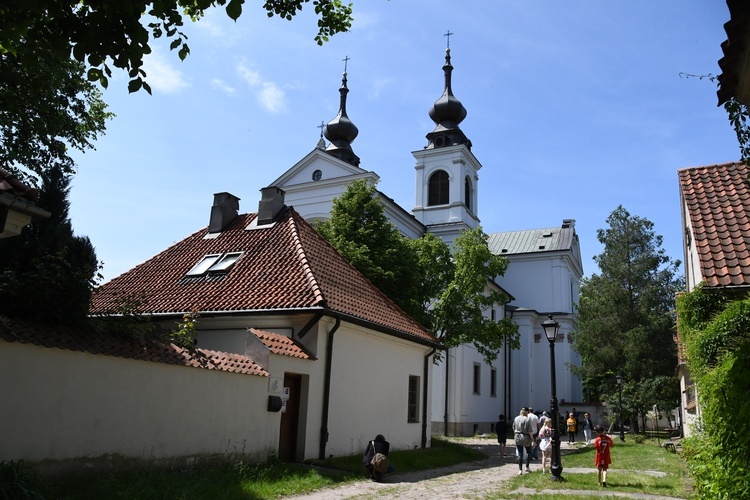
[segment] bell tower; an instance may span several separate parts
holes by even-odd
[[[480,221],[477,214],[478,200],[478,175],[481,165],[471,151],[472,143],[458,126],[468,114],[461,102],[453,95],[451,83],[452,71],[449,37],[453,33],[447,32],[448,44],[443,68],[444,76],[444,90],[442,95],[429,110],[429,116],[436,125],[435,129],[426,135],[428,143],[422,150],[412,152],[416,162],[416,205],[412,211],[414,215],[428,230],[449,244],[464,230],[477,227]]]

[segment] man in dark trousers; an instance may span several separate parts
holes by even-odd
[[[365,451],[363,459],[363,464],[370,474],[370,479],[377,481],[381,481],[384,473],[393,471],[392,466],[386,462],[387,466],[387,470],[378,470],[378,466],[372,462],[377,453],[388,457],[389,451],[389,444],[383,435],[378,434],[373,441],[369,442]]]

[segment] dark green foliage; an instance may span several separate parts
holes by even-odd
[[[375,187],[366,181],[359,180],[350,184],[345,192],[334,200],[330,219],[317,225],[317,230],[330,243],[356,268],[380,290],[404,310],[414,317],[418,316],[420,296],[417,292],[419,284],[418,257],[411,249],[408,241],[387,218]]]
[[[675,294],[682,288],[682,279],[675,276],[681,262],[671,260],[662,248],[662,237],[655,234],[651,221],[629,214],[621,205],[606,219],[610,229],[598,229],[598,239],[604,246],[603,253],[594,258],[601,272],[582,280],[578,314],[579,330],[574,340],[574,349],[581,355],[582,366],[575,368],[595,397],[617,395],[615,375],[620,374],[624,377],[623,398],[624,412],[632,411],[642,415],[655,404],[660,394],[673,394],[674,372],[677,364],[676,349],[673,338],[675,319],[673,312]],[[673,407],[677,399],[676,395],[668,407]]]
[[[67,174],[74,173],[75,166],[70,154],[71,149],[84,151],[93,147],[93,142],[105,129],[105,121],[113,115],[108,112],[99,92],[94,85],[86,81],[82,64],[66,59],[59,59],[24,39],[19,42],[18,49],[24,51],[25,58],[17,58],[0,50],[0,166],[16,174],[22,180],[36,187],[43,172],[49,169],[56,168]],[[0,5],[0,25],[3,24],[2,13],[5,7]]]
[[[44,173],[38,205],[53,214],[49,218],[37,220],[25,228],[20,236],[0,240],[0,314],[7,316],[49,323],[80,324],[86,319],[92,290],[98,277],[99,264],[93,246],[87,237],[74,235],[68,216],[69,203],[67,199],[70,180],[59,166]]]
[[[12,500],[37,499],[41,500],[45,498],[45,494],[48,488],[47,483],[40,477],[36,473],[31,467],[26,465],[23,460],[15,461],[11,460],[0,462],[0,500]]]
[[[724,107],[727,112],[729,120],[736,134],[741,155],[741,160],[747,162],[750,158],[750,125],[748,122],[748,109],[746,105],[738,102],[733,97],[725,103]]]
[[[678,300],[679,327],[693,381],[697,385],[701,413],[700,432],[686,441],[685,448],[689,471],[702,498],[730,499],[750,497],[750,441],[747,437],[750,430],[750,352],[750,300],[735,291],[713,290],[699,287],[691,292],[680,296]]]
[[[170,41],[170,50],[177,50],[179,59],[185,59],[190,52],[185,34],[180,31],[185,18],[199,20],[208,9],[223,7],[230,18],[236,20],[241,16],[244,0],[120,0],[111,2],[95,0],[4,0],[0,5],[0,55],[8,55],[18,59],[22,65],[34,60],[28,49],[32,47],[61,61],[66,61],[72,58],[86,65],[88,81],[98,81],[106,89],[113,67],[126,71],[130,79],[128,86],[130,93],[142,89],[152,92],[145,79],[146,74],[142,68],[144,56],[152,52],[151,40],[163,37]],[[332,35],[350,29],[352,17],[351,3],[346,5],[340,0],[313,0],[313,6],[318,18],[318,32],[315,39],[320,45]],[[277,16],[290,20],[311,0],[264,0],[262,7],[270,17]]]

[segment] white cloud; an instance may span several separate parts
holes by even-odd
[[[143,68],[146,73],[146,81],[154,91],[166,93],[175,93],[190,86],[184,77],[183,73],[174,67],[169,59],[158,52],[154,51],[153,53],[144,57],[144,61]],[[177,55],[173,56],[178,60]]]
[[[257,95],[257,99],[264,108],[270,112],[277,113],[286,110],[285,92],[274,83],[270,82],[264,82],[261,89]]]
[[[235,93],[236,89],[228,84],[222,80],[218,79],[214,79],[210,82],[213,87],[222,91],[225,93],[230,95]]]
[[[248,67],[242,62],[237,67],[237,72],[241,79],[245,81],[250,88],[255,94],[256,99],[263,108],[272,113],[278,113],[286,110],[286,98],[284,90],[277,84],[273,82],[264,80],[262,76],[256,71]]]

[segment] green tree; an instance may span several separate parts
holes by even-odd
[[[43,173],[38,205],[52,214],[50,218],[37,220],[25,228],[20,236],[0,240],[0,300],[0,315],[50,323],[69,324],[82,324],[87,318],[91,294],[98,278],[99,263],[93,246],[86,236],[75,236],[68,216],[69,204],[68,199],[70,176],[64,173],[61,167],[56,166]]]
[[[496,277],[504,275],[508,265],[508,259],[491,253],[487,244],[488,236],[483,232],[481,226],[464,232],[453,241],[452,258],[455,267],[451,279],[436,297],[431,309],[432,328],[442,343],[448,347],[456,347],[463,344],[472,344],[480,353],[488,364],[493,362],[506,343],[516,350],[520,345],[517,325],[507,318],[497,320],[485,313],[496,307],[501,309],[508,300],[507,296],[494,282]]]
[[[361,179],[350,184],[345,193],[334,201],[330,219],[317,225],[319,231],[345,258],[406,312],[434,333],[445,346],[452,347],[467,343],[475,346],[488,363],[492,363],[506,341],[514,348],[518,348],[517,326],[508,319],[495,320],[485,313],[494,307],[502,307],[508,298],[494,283],[495,277],[503,275],[508,265],[507,259],[491,254],[487,244],[487,237],[480,228],[466,231],[456,238],[452,249],[431,233],[419,239],[411,240],[402,235],[387,218],[375,186]]]
[[[597,396],[616,393],[614,375],[621,374],[629,385],[635,386],[660,376],[673,377],[677,360],[673,334],[675,325],[674,308],[675,294],[682,289],[683,281],[677,274],[680,262],[670,260],[662,247],[662,238],[653,232],[653,223],[646,219],[632,215],[620,205],[607,219],[608,229],[598,229],[597,236],[605,251],[594,258],[601,273],[582,279],[578,316],[579,329],[574,340],[574,349],[581,355],[582,365],[574,369],[582,378],[586,387]],[[643,404],[637,404],[631,399],[627,408],[640,414],[644,411]]]
[[[20,179],[36,187],[44,171],[58,169],[65,174],[73,173],[75,165],[70,155],[71,149],[82,151],[93,148],[93,142],[105,129],[105,121],[113,116],[107,111],[98,89],[85,79],[83,65],[64,58],[58,59],[24,39],[20,46],[30,57],[25,61],[8,54],[0,54],[0,167],[12,172]],[[5,5],[0,8],[0,20]]]
[[[375,186],[364,180],[358,180],[351,183],[340,197],[334,199],[330,219],[317,225],[317,230],[330,243],[355,267],[377,287],[406,312],[419,320],[419,302],[421,296],[419,292],[418,256],[410,247],[408,241],[387,218]]]
[[[170,41],[170,50],[177,50],[180,59],[184,59],[190,52],[185,34],[180,31],[185,18],[198,20],[210,9],[222,7],[231,19],[237,20],[242,12],[244,0],[120,0],[108,2],[99,0],[4,0],[0,5],[0,54],[12,55],[22,64],[32,63],[35,55],[30,48],[52,55],[60,61],[67,61],[72,57],[86,66],[89,81],[98,81],[106,88],[112,73],[112,67],[125,70],[130,77],[129,90],[133,92],[142,88],[150,93],[150,88],[145,80],[146,74],[142,68],[144,55],[151,53],[151,40],[163,37]],[[315,39],[320,45],[335,33],[346,31],[350,28],[352,17],[351,3],[346,5],[340,0],[313,0],[312,4],[318,19],[318,32]],[[262,5],[269,17],[277,16],[290,21],[311,0],[265,0]]]

